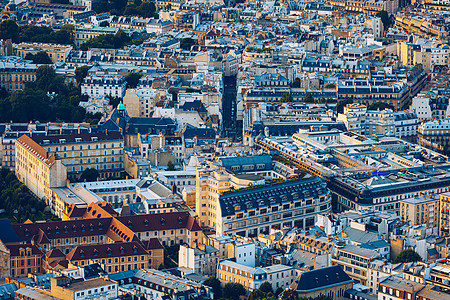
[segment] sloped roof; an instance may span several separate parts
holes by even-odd
[[[328,267],[305,272],[301,274],[299,278],[295,281],[296,285],[296,290],[299,292],[306,292],[323,289],[329,286],[341,284],[351,283],[352,279],[344,272],[340,266],[331,266],[333,267]]]
[[[0,229],[1,227],[0,234],[0,239],[4,244],[13,243],[17,243],[22,241],[15,231],[14,230],[11,224],[8,219],[0,219]]]

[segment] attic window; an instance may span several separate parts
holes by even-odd
[[[29,230],[27,229],[25,229],[25,236],[29,236]]]
[[[49,228],[47,228],[47,234],[50,235],[51,233],[51,229]]]
[[[149,222],[148,220],[144,220],[144,225],[147,226],[148,226]]]
[[[68,233],[68,227],[66,225],[64,228],[64,232],[67,233]]]
[[[80,257],[84,257],[85,256],[84,251],[80,251]]]
[[[112,254],[112,251],[109,247],[107,250],[107,254],[110,255]]]
[[[178,221],[181,225],[183,219],[180,217],[179,216]]]
[[[161,218],[161,224],[164,225],[165,225],[165,219],[163,218]]]
[[[137,247],[135,247],[137,246],[133,247],[133,253],[137,253],[138,251]]]
[[[120,253],[123,254],[124,254],[124,248],[122,246],[120,249]]]
[[[74,224],[73,228],[73,232],[77,232],[77,228]]]
[[[55,233],[58,234],[60,233],[58,232],[60,232],[58,227],[55,228]]]
[[[94,256],[98,256],[98,251],[99,250],[95,249],[94,249],[93,253],[94,251]]]
[[[99,223],[99,230],[102,230],[103,226],[102,227],[102,223]]]

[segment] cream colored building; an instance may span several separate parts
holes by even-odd
[[[404,221],[410,221],[412,226],[420,225],[423,224],[427,225],[427,228],[433,228],[439,226],[439,218],[440,196],[435,194],[430,195],[422,195],[416,198],[404,199],[400,200],[400,215]]]
[[[16,157],[15,171],[17,178],[30,189],[30,191],[40,198],[45,200],[48,205],[52,194],[51,187],[61,187],[66,184],[67,176],[66,168],[59,157],[55,154],[49,152],[29,137],[24,134],[15,141],[15,159]]]
[[[448,236],[449,236],[450,232],[450,193],[446,192],[448,193],[442,193],[440,196],[440,204],[439,231],[439,235],[443,237]]]
[[[25,58],[27,54],[35,54],[39,52],[46,52],[52,61],[54,63],[61,62],[65,62],[66,58],[69,53],[73,48],[72,46],[68,45],[53,44],[41,43],[26,43],[22,42],[14,47],[15,54],[20,57]]]
[[[124,169],[123,160],[123,137],[120,132],[98,132],[96,133],[87,133],[49,136],[34,136],[31,138],[48,152],[56,153],[67,168],[67,173],[69,178],[79,178],[80,174],[86,169],[91,168],[98,170],[101,179],[105,179],[109,177],[120,177]]]
[[[151,117],[154,111],[155,105],[159,98],[159,93],[157,90],[150,88],[146,88],[144,89],[127,89],[125,95],[123,99],[123,104],[125,105],[127,112],[130,117]]]

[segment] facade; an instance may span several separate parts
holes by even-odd
[[[130,242],[109,244],[97,245],[92,245],[78,246],[66,255],[66,259],[72,264],[76,266],[82,266],[94,263],[99,263],[107,273],[114,273],[138,269],[159,268],[161,264],[163,264],[164,253],[162,252],[165,250],[157,238],[151,238],[148,242],[144,243],[144,247],[140,242]]]
[[[156,103],[159,99],[159,94],[155,89],[149,88],[144,89],[127,89],[124,97],[123,98],[123,102],[130,117],[151,117],[154,111],[154,107]]]
[[[178,255],[178,266],[190,269],[195,273],[200,275],[209,277],[215,275],[218,262],[219,262],[220,256],[219,250],[211,246],[202,244],[197,244],[192,247],[185,245],[180,245],[180,249]]]
[[[409,299],[418,299],[417,295],[419,291],[423,289],[425,285],[420,283],[395,276],[389,276],[380,280],[378,292],[378,300],[385,299],[405,300]]]
[[[450,129],[449,125],[450,123],[450,119],[432,120],[421,123],[418,128],[417,136],[417,140],[418,144],[437,151],[443,153],[450,151],[450,145],[448,137],[450,133]]]
[[[38,52],[46,52],[48,56],[49,56],[53,63],[61,62],[65,62],[67,57],[69,53],[73,48],[72,46],[68,45],[51,44],[39,43],[25,43],[23,42],[19,44],[14,48],[15,55],[25,58],[27,54],[35,54]]]
[[[96,37],[100,35],[109,34],[116,34],[119,30],[119,28],[106,27],[90,26],[91,27],[76,26],[74,35],[75,39],[76,46],[79,47],[85,42],[90,39]]]
[[[292,266],[279,265],[279,264],[268,267],[256,268],[247,266],[228,260],[224,260],[219,263],[216,276],[223,285],[230,282],[241,283],[247,291],[250,292],[257,289],[266,281],[270,283],[275,290],[278,288],[286,289],[293,283],[297,276],[296,270]]]
[[[393,111],[389,109],[386,109],[382,111],[367,110],[367,106],[358,104],[350,104],[344,107],[344,114],[339,114],[337,120],[345,123],[347,130],[362,135],[372,136],[373,135],[384,136],[395,135],[395,120]]]
[[[18,63],[14,62],[2,61],[0,64],[0,87],[4,88],[11,93],[15,91],[24,89],[26,83],[30,82],[34,82],[36,79],[36,73],[38,65],[34,64],[24,63]]]
[[[424,224],[429,228],[439,227],[440,196],[432,194],[430,195],[422,195],[419,197],[407,199],[400,200],[400,215],[405,222],[410,221],[412,226]]]
[[[375,258],[379,258],[380,254],[374,250],[362,248],[357,246],[351,245],[338,245],[333,249],[332,260],[332,264],[340,266],[345,272],[349,276],[356,282],[366,285],[367,283],[367,277],[368,271],[370,264]]]
[[[394,132],[395,137],[406,139],[415,139],[417,135],[417,131],[419,122],[418,116],[416,112],[411,110],[400,111],[394,112],[394,120],[395,134]]]
[[[275,184],[266,185],[243,191],[231,191],[228,193],[219,195],[215,205],[219,208],[216,212],[210,212],[216,216],[216,232],[220,234],[235,234],[243,236],[257,236],[261,233],[268,233],[272,228],[277,229],[281,229],[285,227],[295,227],[303,229],[311,227],[315,224],[317,214],[326,212],[331,210],[331,199],[329,191],[324,183],[317,178],[296,180]]]
[[[450,235],[450,193],[442,193],[440,196],[440,206],[439,227],[439,235],[445,237]]]
[[[45,136],[34,136],[30,138],[48,152],[53,153],[58,156],[67,169],[68,178],[79,178],[80,174],[86,169],[91,168],[98,170],[100,178],[104,179],[110,177],[120,177],[124,169],[123,158],[123,147],[124,143],[123,138],[120,132],[99,132],[95,133],[88,133],[61,135]]]
[[[55,278],[51,278],[51,296],[56,297],[54,298],[65,300],[78,299],[82,300],[87,299],[113,299],[118,297],[118,284],[111,280],[103,278],[96,278],[84,281],[74,281],[73,279],[66,277],[57,277]]]
[[[10,251],[10,276],[14,278],[24,278],[28,277],[28,274],[43,274],[42,262],[43,252],[36,245],[28,244],[16,244],[14,245],[8,245],[7,247]]]
[[[81,87],[81,93],[87,95],[91,98],[99,98],[107,96],[114,97],[124,97],[126,90],[126,83],[124,75],[113,75],[105,74],[103,75],[90,75],[84,78]]]
[[[15,173],[19,181],[26,185],[33,194],[44,200],[45,200],[48,205],[52,195],[51,188],[65,186],[67,177],[67,171],[62,161],[57,155],[46,150],[31,138],[25,135],[23,135],[15,141],[15,156],[16,160],[15,169]]]

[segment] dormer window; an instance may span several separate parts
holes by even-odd
[[[181,224],[183,220],[180,216],[178,219],[178,223],[180,223]]]
[[[107,254],[110,255],[112,254],[112,251],[109,247],[107,250]]]
[[[98,256],[98,250],[96,249],[94,249],[93,254],[94,252],[94,256]]]
[[[68,233],[68,229],[66,225],[64,228],[64,232],[67,233]]]
[[[137,253],[138,251],[137,247],[135,247],[137,246],[133,247],[133,253]]]
[[[163,218],[161,218],[161,224],[164,225],[165,225],[165,219]]]
[[[122,254],[126,253],[125,252],[123,247],[120,248],[120,253]]]
[[[83,257],[85,256],[84,251],[80,251],[80,257],[84,258]]]

